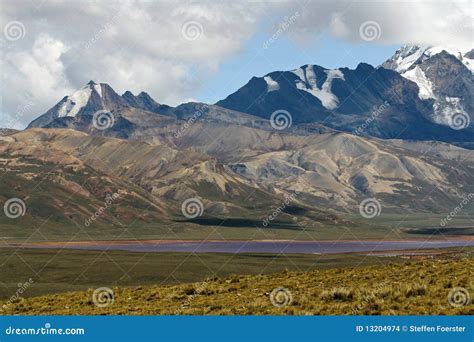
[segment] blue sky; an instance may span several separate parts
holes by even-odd
[[[236,56],[226,61],[220,65],[219,70],[211,79],[206,81],[202,88],[192,97],[196,100],[209,103],[214,103],[226,97],[244,85],[254,76],[260,77],[274,71],[294,69],[305,64],[315,64],[327,68],[335,68],[344,67],[355,68],[361,61],[376,66],[392,56],[399,45],[385,45],[370,43],[353,43],[333,38],[325,33],[304,44],[299,44],[289,40],[285,36],[281,36],[266,49],[262,48],[263,44],[269,39],[269,35],[264,32],[260,31],[246,42],[241,52]]]

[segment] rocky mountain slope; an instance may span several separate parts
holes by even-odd
[[[138,219],[143,222],[168,221],[168,212],[173,211],[173,205],[161,202],[144,189],[101,168],[94,167],[70,153],[70,149],[84,147],[84,143],[90,138],[84,133],[78,132],[46,130],[29,130],[0,138],[0,190],[1,203],[14,199],[23,201],[24,208],[20,211],[17,219],[24,220],[22,224],[27,224],[33,220],[37,223],[48,221],[48,227],[66,223],[81,228],[94,224],[99,225],[107,224],[120,226]],[[0,219],[0,223],[11,224],[16,223],[12,219],[2,215]],[[8,212],[8,205],[4,210]]]
[[[226,218],[230,223],[245,220],[249,226],[262,226],[262,218],[267,217],[280,208],[275,224],[293,225],[296,221],[310,225],[342,223],[345,214],[358,212],[360,202],[367,198],[377,198],[385,213],[441,212],[454,206],[468,193],[474,192],[474,160],[471,151],[445,144],[437,143],[374,140],[338,132],[309,135],[270,134],[267,130],[236,126],[228,128],[232,135],[222,133],[224,144],[232,146],[231,157],[220,159],[215,158],[230,151],[215,148],[213,141],[201,140],[199,148],[172,148],[162,143],[99,137],[68,129],[33,129],[0,138],[0,155],[2,167],[16,187],[5,185],[1,195],[5,200],[12,196],[27,199],[28,205],[40,206],[29,212],[47,216],[52,213],[61,219],[85,220],[109,193],[124,194],[118,207],[126,211],[118,216],[123,224],[136,219],[153,222],[187,221],[181,211],[182,204],[189,198],[199,198],[203,206],[204,216],[191,221],[202,224],[220,224]],[[33,205],[29,200],[31,188],[40,183]],[[190,129],[183,136],[184,140],[193,140],[196,132]],[[40,203],[47,203],[48,210],[42,212]],[[70,208],[72,202],[84,204]],[[114,220],[106,215],[103,220]]]
[[[384,141],[357,137],[344,133],[321,134],[305,146],[283,149],[246,158],[237,163],[231,163],[231,168],[237,173],[265,187],[278,187],[288,192],[296,192],[304,200],[322,207],[353,208],[366,197],[375,197],[382,203],[384,210],[429,211],[440,211],[458,196],[473,191],[469,184],[474,180],[471,175],[474,165],[473,155],[468,151],[456,148],[443,156],[434,154],[423,144],[416,146],[406,143],[401,145],[396,141]],[[465,169],[461,173],[453,159],[460,158]],[[443,148],[436,146],[435,150]]]
[[[261,77],[254,77],[240,89],[215,105],[199,103],[188,103],[173,107],[158,103],[145,92],[135,95],[128,91],[119,96],[108,84],[91,82],[73,94],[64,98],[56,105],[31,123],[28,127],[71,128],[94,134],[100,133],[121,138],[139,137],[154,130],[159,132],[165,126],[179,138],[183,126],[198,122],[225,124],[231,123],[275,131],[275,119],[282,119],[288,122],[282,128],[291,132],[311,129],[314,125],[319,130],[327,131],[334,129],[351,132],[360,136],[370,136],[387,139],[435,140],[448,142],[468,147],[474,144],[474,125],[469,124],[472,120],[474,87],[472,51],[460,51],[452,48],[404,46],[378,68],[362,63],[353,70],[346,68],[328,69],[315,65],[305,65],[292,71],[276,71]],[[96,132],[102,128],[107,128],[107,132]]]
[[[434,46],[404,45],[396,51],[394,55],[381,65],[385,68],[394,70],[402,74],[443,51],[451,55],[460,61],[472,72],[474,72],[474,49],[461,49],[451,46]]]
[[[192,222],[201,223],[224,224],[224,219],[243,220],[250,226],[261,226],[262,220],[280,207],[278,221],[292,228],[296,222],[329,223],[342,222],[343,216],[359,212],[359,205],[364,199],[375,198],[386,213],[443,213],[454,207],[468,194],[474,192],[474,152],[439,141],[469,146],[474,144],[474,126],[453,127],[453,114],[471,117],[473,89],[470,54],[454,54],[439,49],[403,47],[379,69],[362,63],[355,69],[342,68],[330,70],[316,65],[306,65],[291,71],[273,72],[261,78],[254,77],[240,89],[215,105],[188,103],[173,107],[159,103],[143,92],[137,95],[127,92],[120,96],[109,85],[92,81],[76,92],[68,96],[31,123],[27,130],[0,137],[0,156],[6,172],[18,182],[48,179],[48,185],[62,193],[55,209],[59,215],[66,202],[63,195],[69,192],[78,201],[88,198],[101,201],[82,184],[89,179],[106,179],[109,188],[124,189],[131,198],[139,198],[135,217],[165,221],[182,220],[181,204],[191,198],[199,198],[206,214]],[[51,165],[57,165],[53,170],[54,177],[49,178]]]
[[[406,45],[397,50],[393,57],[383,63],[381,67],[392,69],[398,72],[404,77],[417,84],[419,89],[418,95],[420,99],[431,101],[433,110],[431,120],[435,123],[457,129],[466,129],[474,119],[474,74],[474,61],[473,56],[474,50],[460,50],[456,48],[444,47],[427,47],[411,45]]]
[[[434,140],[452,142],[472,142],[474,138],[474,129],[472,125],[459,123],[469,120],[472,115],[472,97],[474,84],[471,70],[465,65],[472,66],[472,61],[464,56],[462,61],[443,51],[426,59],[409,56],[404,59],[414,58],[414,61],[401,61],[399,57],[394,57],[380,68],[375,68],[361,62],[354,71],[347,68],[328,69],[315,65],[305,65],[292,71],[276,71],[261,77],[254,77],[244,86],[216,104],[229,109],[249,113],[269,120],[274,113],[285,111],[291,118],[292,124],[315,122],[333,128],[366,136],[420,140]],[[418,77],[422,69],[428,70],[429,77],[438,80],[435,95],[430,95],[433,91],[428,87],[424,77]],[[398,73],[404,69],[403,75]]]
[[[29,124],[28,128],[39,127],[45,127],[51,124],[54,120],[72,118],[83,116],[91,116],[96,112],[100,110],[105,110],[112,111],[128,105],[126,101],[113,90],[109,85],[102,83],[100,84],[90,81],[87,85],[70,95],[65,97],[53,107],[45,113]]]
[[[199,152],[175,150],[165,145],[109,138],[94,137],[78,131],[61,129],[32,129],[5,137],[0,137],[0,156],[2,164],[1,169],[8,174],[14,187],[2,187],[3,191],[0,195],[6,200],[12,196],[27,199],[31,197],[30,189],[38,189],[38,196],[51,207],[47,211],[35,210],[27,212],[43,216],[53,213],[62,219],[68,219],[66,208],[70,206],[71,202],[80,203],[87,201],[89,209],[77,210],[73,216],[79,215],[83,219],[91,215],[90,209],[97,205],[101,197],[105,198],[106,194],[118,193],[125,198],[135,199],[137,204],[125,204],[121,202],[130,213],[130,217],[123,217],[123,223],[136,219],[148,221],[154,218],[162,222],[175,220],[186,221],[182,213],[182,203],[189,198],[198,198],[202,205],[203,217],[217,217],[247,219],[257,225],[261,224],[260,217],[264,216],[282,202],[283,193],[263,189],[241,177],[216,159]],[[308,215],[319,222],[332,222],[336,216],[314,208],[305,208],[301,217]],[[51,202],[50,197],[56,188],[62,193]],[[93,185],[100,188],[99,194],[95,196]],[[288,215],[282,215],[281,220],[288,220]],[[65,198],[68,192],[71,198]],[[33,185],[42,184],[41,188]]]

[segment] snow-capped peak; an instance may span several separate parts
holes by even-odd
[[[396,51],[394,55],[388,60],[382,64],[382,67],[394,70],[402,74],[413,68],[418,64],[443,51],[445,51],[458,59],[472,72],[474,72],[474,59],[469,58],[468,55],[471,49],[462,49],[452,46],[434,46],[412,45],[404,45]]]
[[[88,86],[89,84],[92,88],[93,87],[100,97],[102,97],[102,89],[101,84],[98,84],[91,80],[90,82],[89,80]]]
[[[71,95],[66,97],[66,101],[62,104],[58,111],[58,117],[64,117],[68,116],[70,117],[74,117],[78,114],[80,110],[86,106],[93,92],[96,92],[102,98],[102,89],[101,85],[94,82],[90,81],[82,88],[75,92]]]
[[[457,70],[456,68],[450,69],[449,64],[436,64],[436,59],[431,59],[432,57],[444,52],[456,58],[472,73],[474,72],[474,50],[470,49],[462,49],[450,46],[426,46],[406,45],[398,49],[393,56],[381,66],[398,72],[405,78],[417,84],[419,90],[418,97],[423,100],[429,99],[433,100],[433,113],[431,117],[432,121],[438,124],[449,125],[452,116],[458,113],[468,117],[468,109],[470,105],[470,99],[469,94],[464,93],[454,94],[451,92],[445,81],[449,74],[446,70]],[[454,74],[451,84],[454,84],[458,75],[465,75],[469,73],[464,69],[455,72],[459,72],[459,74]],[[435,64],[429,63],[435,60]]]

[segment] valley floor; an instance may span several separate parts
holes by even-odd
[[[90,315],[115,314],[136,315],[173,314],[234,315],[334,315],[338,314],[357,315],[386,315],[474,314],[474,304],[469,300],[463,300],[462,295],[473,293],[474,259],[471,249],[446,254],[426,256],[415,260],[403,260],[399,258],[378,258],[363,256],[325,256],[320,259],[319,265],[339,266],[331,269],[315,268],[304,272],[282,271],[276,273],[251,275],[231,275],[202,280],[196,283],[172,285],[129,287],[111,287],[114,295],[102,298],[105,307],[97,307],[97,299],[93,299],[94,288],[84,291],[67,292],[4,302],[3,314],[44,314],[67,315],[77,314]],[[229,263],[235,267],[238,263],[245,266],[247,274],[251,268],[248,258],[254,257],[257,264],[269,256],[239,256],[237,261]],[[297,261],[297,256],[281,256],[277,263],[290,265],[294,262],[311,264],[308,255]],[[218,264],[223,262],[223,255],[204,255],[207,259],[203,264],[212,260]],[[370,266],[362,266],[367,259],[376,263]],[[95,270],[109,273],[106,265]],[[37,251],[27,251],[32,259]],[[351,266],[341,267],[344,261]],[[77,262],[81,259],[76,253]],[[82,264],[75,264],[80,269]],[[167,254],[154,254],[162,256]]]

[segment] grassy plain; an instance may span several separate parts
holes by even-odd
[[[353,314],[366,315],[397,315],[474,314],[474,304],[470,301],[459,307],[453,307],[449,304],[448,297],[453,288],[462,287],[472,294],[474,274],[474,261],[472,254],[448,258],[438,258],[420,261],[406,261],[402,263],[389,263],[358,267],[346,267],[305,272],[286,271],[270,274],[248,275],[237,275],[211,279],[191,284],[129,287],[113,287],[114,300],[104,307],[99,307],[94,304],[92,288],[86,291],[69,292],[17,300],[4,308],[5,314],[49,314],[68,315],[72,314],[97,315],[111,314],[124,315],[189,314],[222,315],[347,315]],[[283,288],[277,303],[284,304],[280,307],[272,304],[271,295],[275,289]]]
[[[254,218],[248,218],[248,225],[230,226],[225,222],[219,225],[201,225],[184,222],[157,223],[145,223],[137,221],[128,225],[114,225],[97,222],[87,228],[80,221],[75,224],[65,221],[39,218],[35,220],[25,217],[14,220],[0,220],[0,242],[27,241],[60,241],[150,239],[190,240],[221,239],[251,240],[274,239],[314,240],[359,239],[407,239],[426,238],[427,234],[416,234],[408,233],[408,229],[419,228],[440,228],[440,220],[444,217],[430,214],[404,215],[381,214],[381,216],[370,220],[364,220],[357,216],[346,216],[348,224],[329,225],[322,223],[303,223],[270,228],[257,227],[252,225]],[[473,228],[472,216],[458,216],[450,224],[442,234],[448,237],[454,237],[458,235],[473,235]],[[448,229],[462,227],[465,231],[457,231]]]
[[[24,283],[31,277],[34,283],[21,295],[26,297],[77,290],[84,290],[93,287],[164,285],[201,281],[209,277],[224,277],[238,274],[243,275],[270,274],[287,270],[304,272],[339,267],[351,267],[403,261],[398,257],[378,257],[359,254],[323,255],[299,255],[235,254],[145,253],[138,253],[122,251],[98,251],[46,249],[5,249],[0,249],[0,298],[7,299],[15,293],[19,283]]]

